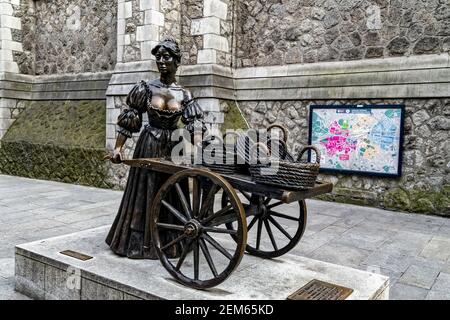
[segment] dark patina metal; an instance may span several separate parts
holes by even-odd
[[[186,128],[194,137],[194,144],[198,146],[205,128],[202,123],[203,113],[188,91],[175,83],[175,72],[180,60],[178,45],[171,39],[159,44],[153,51],[161,75],[161,79],[148,82],[142,81],[132,89],[127,97],[127,104],[130,108],[120,114],[118,124],[119,129],[114,154],[108,158],[114,163],[121,163],[131,166],[123,198],[116,218],[106,240],[111,249],[117,254],[136,259],[144,258],[159,259],[164,267],[177,281],[192,288],[203,289],[214,287],[225,281],[238,266],[245,252],[263,258],[273,258],[281,256],[293,248],[300,240],[306,227],[307,215],[305,199],[332,191],[332,184],[318,182],[307,190],[289,190],[282,186],[273,186],[255,182],[249,175],[237,173],[233,170],[216,170],[215,166],[177,165],[166,158],[172,153],[170,136],[180,117]],[[123,160],[121,150],[126,140],[141,130],[143,113],[148,115],[149,125],[142,130],[132,160]],[[292,202],[296,210],[288,210],[283,206]],[[200,262],[207,264],[207,268],[201,268]],[[255,236],[248,237],[248,232],[255,232]],[[283,130],[285,140],[288,133]],[[271,241],[264,241],[265,235]]]

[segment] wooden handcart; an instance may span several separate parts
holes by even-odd
[[[282,255],[293,249],[300,240],[304,232],[307,220],[307,211],[305,199],[331,192],[333,187],[331,183],[316,183],[315,187],[301,191],[294,191],[256,183],[248,176],[238,174],[226,175],[219,174],[201,166],[177,165],[167,159],[129,159],[122,161],[127,165],[145,168],[172,175],[159,190],[152,204],[147,221],[150,225],[150,232],[146,232],[145,244],[152,242],[163,266],[177,281],[192,288],[203,289],[214,287],[226,280],[238,266],[245,252],[263,258],[274,258]],[[166,251],[178,243],[182,243],[182,253],[175,259]],[[177,236],[166,244],[160,235],[167,230],[173,231]],[[169,223],[162,221],[161,210],[173,215],[175,223]],[[179,201],[181,209],[175,208],[169,200],[175,198]],[[190,185],[191,192],[187,191],[186,185]]]

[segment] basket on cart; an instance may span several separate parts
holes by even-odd
[[[302,149],[296,161],[293,162],[281,159],[272,155],[268,147],[262,143],[259,142],[254,145],[252,152],[252,161],[250,164],[249,168],[252,178],[255,182],[288,188],[302,190],[314,187],[320,168],[320,152],[315,146],[307,146]],[[301,159],[305,152],[310,150],[313,150],[316,154],[316,162],[310,162],[302,160]],[[282,140],[280,143],[287,149],[285,144]],[[262,156],[259,149],[262,149],[264,155]]]
[[[287,149],[286,144],[288,137],[288,132],[286,128],[278,124],[273,124],[267,128],[267,146],[273,157],[292,162],[294,162],[294,159]],[[250,129],[239,135],[236,142],[236,151],[239,161],[240,172],[249,173],[249,166],[251,163],[251,151],[254,147],[256,143],[260,142],[261,139],[260,132],[254,129]],[[283,133],[283,138],[281,139],[273,135],[271,131],[276,128],[280,129]]]
[[[221,139],[216,136],[211,136],[204,140],[202,145],[203,151],[202,165],[210,169],[219,173],[226,174],[232,174],[237,172],[238,168],[237,161],[237,157],[235,149],[235,144],[229,144],[226,137],[231,134],[238,136],[233,132],[228,132],[223,135]]]

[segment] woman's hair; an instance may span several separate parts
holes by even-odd
[[[175,59],[178,64],[180,64],[182,55],[178,44],[176,40],[172,38],[168,37],[170,38],[166,38],[159,43],[152,49],[151,53],[155,56],[160,47],[164,47]]]

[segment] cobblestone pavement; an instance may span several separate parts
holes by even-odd
[[[329,262],[388,275],[391,282],[390,299],[450,299],[450,219],[432,216],[409,214],[378,209],[313,200],[307,200],[308,210],[308,221],[306,231],[301,241],[291,253]],[[121,199],[122,192],[54,182],[0,175],[0,299],[28,299],[14,290],[14,246],[18,244],[79,231],[112,223]],[[294,212],[296,204],[292,204],[282,210]]]

